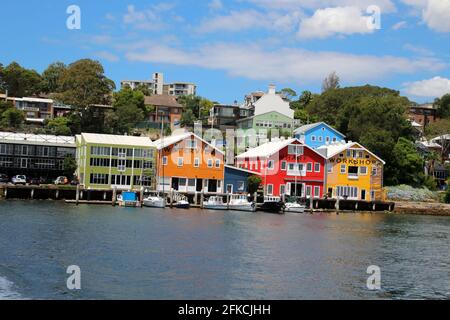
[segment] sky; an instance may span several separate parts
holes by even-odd
[[[1,3],[0,36],[0,63],[6,65],[14,61],[42,73],[51,62],[60,61],[68,64],[82,58],[98,59],[104,66],[106,75],[120,85],[120,79],[146,80],[151,78],[153,72],[164,72],[166,82],[195,82],[198,86],[198,94],[211,100],[223,103],[242,101],[246,93],[259,90],[266,91],[269,84],[275,84],[278,89],[291,88],[300,93],[306,89],[319,94],[323,79],[335,70],[341,79],[341,86],[353,86],[369,84],[392,88],[416,102],[423,103],[450,92],[450,0],[169,0],[165,1],[141,0],[14,0],[6,0]],[[80,8],[80,19],[73,15],[72,4]]]

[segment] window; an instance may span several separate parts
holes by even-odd
[[[313,167],[312,169],[313,164],[311,163],[307,163],[307,172],[312,172],[312,171]]]
[[[315,163],[314,168],[314,172],[320,172],[321,171],[320,168],[320,163]]]
[[[180,156],[177,160],[177,163],[178,167],[182,167],[184,163],[184,159],[181,157]]]
[[[245,191],[245,182],[243,181],[239,181],[237,182],[238,190],[239,191]]]
[[[373,176],[377,176],[377,168],[376,167],[372,167],[372,170],[371,175]]]
[[[213,166],[213,160],[212,159],[208,159],[207,163],[208,167],[208,168],[212,168]]]
[[[286,171],[287,167],[287,162],[286,161],[282,161],[281,164],[281,169],[282,171]]]
[[[311,141],[315,142],[316,140],[316,136],[312,135],[311,137]]]
[[[200,165],[200,159],[198,158],[194,158],[194,167],[199,167]]]
[[[297,145],[289,145],[288,150],[288,154],[291,155],[303,155],[304,151],[303,146]]]
[[[186,149],[196,149],[197,147],[197,141],[195,140],[187,140],[186,143]]]
[[[105,174],[91,174],[90,177],[90,182],[91,184],[102,185],[108,185],[109,175]]]
[[[118,165],[117,167],[118,171],[125,171],[126,169],[126,160],[120,160],[118,161]]]
[[[316,198],[320,198],[320,187],[318,186],[314,186],[314,197]]]
[[[337,141],[337,138],[335,137],[333,137],[332,141],[335,142]]]
[[[168,164],[168,158],[169,157],[165,156],[162,158],[162,162],[164,166],[167,166]]]
[[[321,136],[319,136],[318,139],[319,142],[322,142],[323,141],[323,137]]]
[[[179,187],[186,187],[187,179],[185,178],[180,178],[179,181]]]
[[[280,185],[280,195],[282,195],[286,194],[286,185]]]
[[[268,184],[267,187],[267,195],[271,196],[272,194],[273,196],[273,184]]]
[[[194,188],[195,186],[196,188],[196,179],[188,179],[188,187]]]
[[[349,177],[358,177],[358,174],[359,168],[355,166],[350,166],[349,165],[348,170]]]
[[[311,197],[312,193],[311,195],[312,191],[312,187],[310,186],[306,186],[306,197]]]
[[[273,168],[274,170],[274,160],[269,160],[268,163],[268,169],[272,170]]]
[[[326,142],[329,143],[330,142],[330,138],[328,135],[326,138]]]
[[[367,175],[367,167],[365,166],[363,166],[359,168],[361,176],[362,175]]]
[[[215,163],[215,167],[218,168],[220,168],[221,162],[219,159],[216,159]]]
[[[327,166],[327,171],[328,173],[332,173],[333,171],[333,165],[330,163],[328,163]]]
[[[343,174],[345,174],[347,172],[346,165],[344,164],[342,165],[341,165],[340,169],[340,173]]]
[[[358,198],[358,188],[356,187],[342,186],[338,186],[336,189],[336,195],[339,197]]]

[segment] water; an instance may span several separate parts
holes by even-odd
[[[450,298],[450,218],[406,215],[358,214],[275,215],[262,213],[218,212],[196,210],[125,209],[106,206],[73,206],[58,202],[2,201],[0,205],[0,299],[250,299],[397,299]],[[69,291],[66,286],[66,268],[71,265],[78,265],[81,269],[82,291]],[[367,269],[371,264],[381,267],[381,291],[370,291],[366,289]]]

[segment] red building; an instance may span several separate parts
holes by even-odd
[[[325,172],[325,163],[326,159],[318,152],[302,143],[296,139],[283,140],[273,141],[249,150],[241,155],[237,156],[237,166],[249,170],[261,173],[261,177],[265,188],[265,195],[270,196],[281,196],[286,195],[310,198],[322,198],[324,194]]]

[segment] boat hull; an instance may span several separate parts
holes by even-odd
[[[289,208],[285,208],[284,212],[297,213],[303,213],[305,212],[305,208],[304,207],[300,208],[302,207],[293,207]]]
[[[266,202],[262,204],[261,211],[272,213],[280,213],[282,210],[282,206],[284,205],[280,202]]]
[[[211,205],[205,204],[204,207],[204,209],[213,210],[228,210],[228,206],[226,205]]]
[[[256,211],[256,206],[252,205],[229,205],[229,210],[236,211],[254,212]]]
[[[144,199],[143,203],[144,207],[159,208],[165,208],[166,206],[166,202],[163,200],[153,201],[155,200],[146,200]]]

